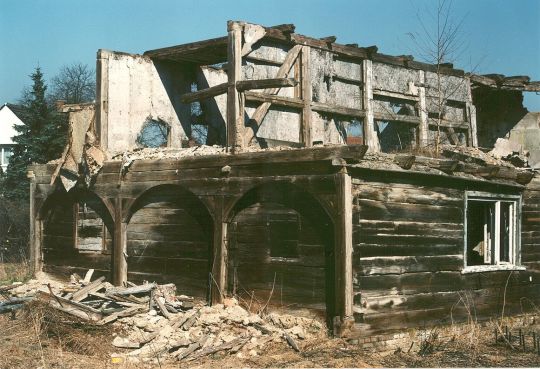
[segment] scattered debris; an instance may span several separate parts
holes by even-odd
[[[190,297],[176,294],[176,286],[172,284],[145,283],[138,285],[128,282],[128,287],[114,287],[102,277],[91,280],[93,271],[89,270],[84,279],[74,273],[71,277],[70,282],[65,284],[54,281],[32,280],[26,285],[19,285],[0,287],[0,291],[8,291],[14,296],[0,302],[0,312],[8,312],[22,307],[25,302],[35,299],[45,302],[54,309],[72,315],[93,325],[103,325],[113,323],[118,326],[120,334],[114,337],[111,344],[122,351],[113,355],[129,362],[149,361],[154,359],[183,360],[190,361],[218,353],[222,353],[255,356],[270,342],[285,342],[297,352],[301,352],[301,346],[297,341],[320,337],[325,334],[324,324],[314,319],[273,313],[264,316],[250,312],[242,307],[235,298],[226,298],[223,304],[209,306],[203,301],[197,301]]]

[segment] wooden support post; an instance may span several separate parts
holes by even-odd
[[[42,222],[39,218],[39,215],[35,206],[35,189],[36,191],[35,175],[33,171],[27,171],[27,177],[30,183],[29,188],[29,201],[30,199],[29,210],[30,224],[29,231],[29,253],[31,270],[32,270],[34,274],[42,270],[41,259],[42,231]]]
[[[470,136],[469,145],[474,147],[478,147],[478,136],[477,129],[476,112],[476,108],[473,104],[470,77],[466,79],[467,83],[467,93],[466,112],[469,124],[469,138]]]
[[[428,114],[426,100],[426,91],[425,87],[418,87],[419,103],[419,114],[420,118],[419,131],[419,146],[424,147],[428,146],[429,130]],[[419,79],[421,84],[425,86],[425,72],[420,69],[419,74],[420,78]]]
[[[372,104],[373,96],[372,71],[372,61],[368,59],[364,59],[362,64],[363,70],[363,109],[365,110],[364,127],[364,132],[365,142],[368,146],[370,151],[375,152],[380,152],[380,145],[376,130],[375,129],[374,113]]]
[[[79,204],[78,202],[74,202],[72,206],[73,215],[73,226],[72,230],[73,238],[73,248],[75,251],[78,247],[78,232],[79,212]]]
[[[228,76],[227,99],[227,146],[230,151],[234,153],[243,147],[242,133],[244,129],[243,114],[244,109],[242,99],[236,88],[236,82],[240,80],[241,76],[241,64],[242,58],[241,54],[242,44],[242,24],[230,21],[228,24]]]
[[[227,235],[228,225],[224,218],[224,202],[223,197],[216,197],[214,215],[213,255],[210,285],[211,287],[210,295],[212,305],[213,304],[221,303],[224,297],[227,293],[227,265],[228,261],[227,256]]]
[[[344,334],[346,330],[350,328],[354,322],[352,309],[353,305],[353,284],[352,261],[352,185],[351,178],[347,173],[345,167],[335,176],[338,215],[335,221],[335,307],[339,319],[334,319],[334,331],[336,335],[340,336]]]
[[[122,199],[118,196],[115,201],[114,226],[114,235],[113,258],[113,284],[117,286],[124,286],[127,281],[127,244],[126,240],[127,230],[127,223],[124,223],[122,207]]]
[[[311,109],[312,91],[310,71],[310,47],[303,45],[301,53],[301,95],[303,102],[301,135],[303,143],[305,147],[312,147],[311,121]]]

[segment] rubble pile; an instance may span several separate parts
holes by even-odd
[[[219,352],[243,357],[259,355],[266,345],[272,342],[284,342],[296,351],[300,351],[299,341],[323,336],[325,332],[323,324],[314,319],[274,313],[262,315],[250,312],[242,307],[235,298],[225,298],[223,303],[210,306],[189,296],[177,295],[175,284],[145,283],[141,285],[130,283],[125,287],[114,287],[102,277],[91,280],[93,270],[89,270],[84,279],[74,273],[68,284],[32,279],[28,284],[3,287],[5,301],[0,303],[0,308],[9,300],[13,311],[32,299],[42,300],[53,308],[96,325],[115,324],[118,332],[111,343],[118,352],[112,356],[130,362],[161,360],[194,360]],[[13,296],[6,299],[8,293]]]

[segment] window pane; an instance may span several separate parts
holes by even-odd
[[[513,234],[512,225],[512,204],[507,202],[501,202],[500,227],[500,241],[499,260],[503,262],[510,262],[510,252],[512,244],[512,232]]]
[[[486,265],[493,264],[494,259],[493,257],[494,241],[495,236],[493,231],[495,227],[494,218],[494,203],[487,201],[476,201],[470,200],[467,206],[467,265]]]

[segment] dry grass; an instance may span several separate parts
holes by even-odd
[[[225,353],[219,353],[191,362],[183,362],[181,367],[220,368],[251,367],[536,367],[540,366],[540,356],[536,353],[521,350],[516,344],[513,348],[500,340],[496,345],[494,339],[494,330],[497,324],[516,330],[522,326],[517,319],[505,318],[502,323],[499,316],[497,321],[481,325],[472,320],[465,324],[426,330],[421,341],[410,348],[410,343],[406,342],[396,352],[378,353],[363,350],[359,344],[353,345],[341,339],[321,339],[299,342],[301,353],[294,352],[285,342],[272,342],[254,356],[244,352],[242,357]],[[111,354],[116,351],[111,344],[116,329],[113,325],[98,327],[84,323],[38,302],[34,302],[18,313],[14,321],[7,315],[0,315],[0,335],[3,339],[0,348],[0,368],[10,369],[27,367],[56,368],[171,368],[178,367],[178,363],[165,362],[111,363]],[[530,330],[540,330],[539,324],[524,328]]]
[[[35,367],[50,368],[88,368],[89,364],[100,369],[109,359],[109,355],[111,336],[113,332],[111,327],[98,327],[86,324],[55,310],[40,302],[33,302],[18,313],[14,321],[7,315],[0,316],[0,333],[3,343],[0,347],[0,367],[8,369],[13,368]]]

